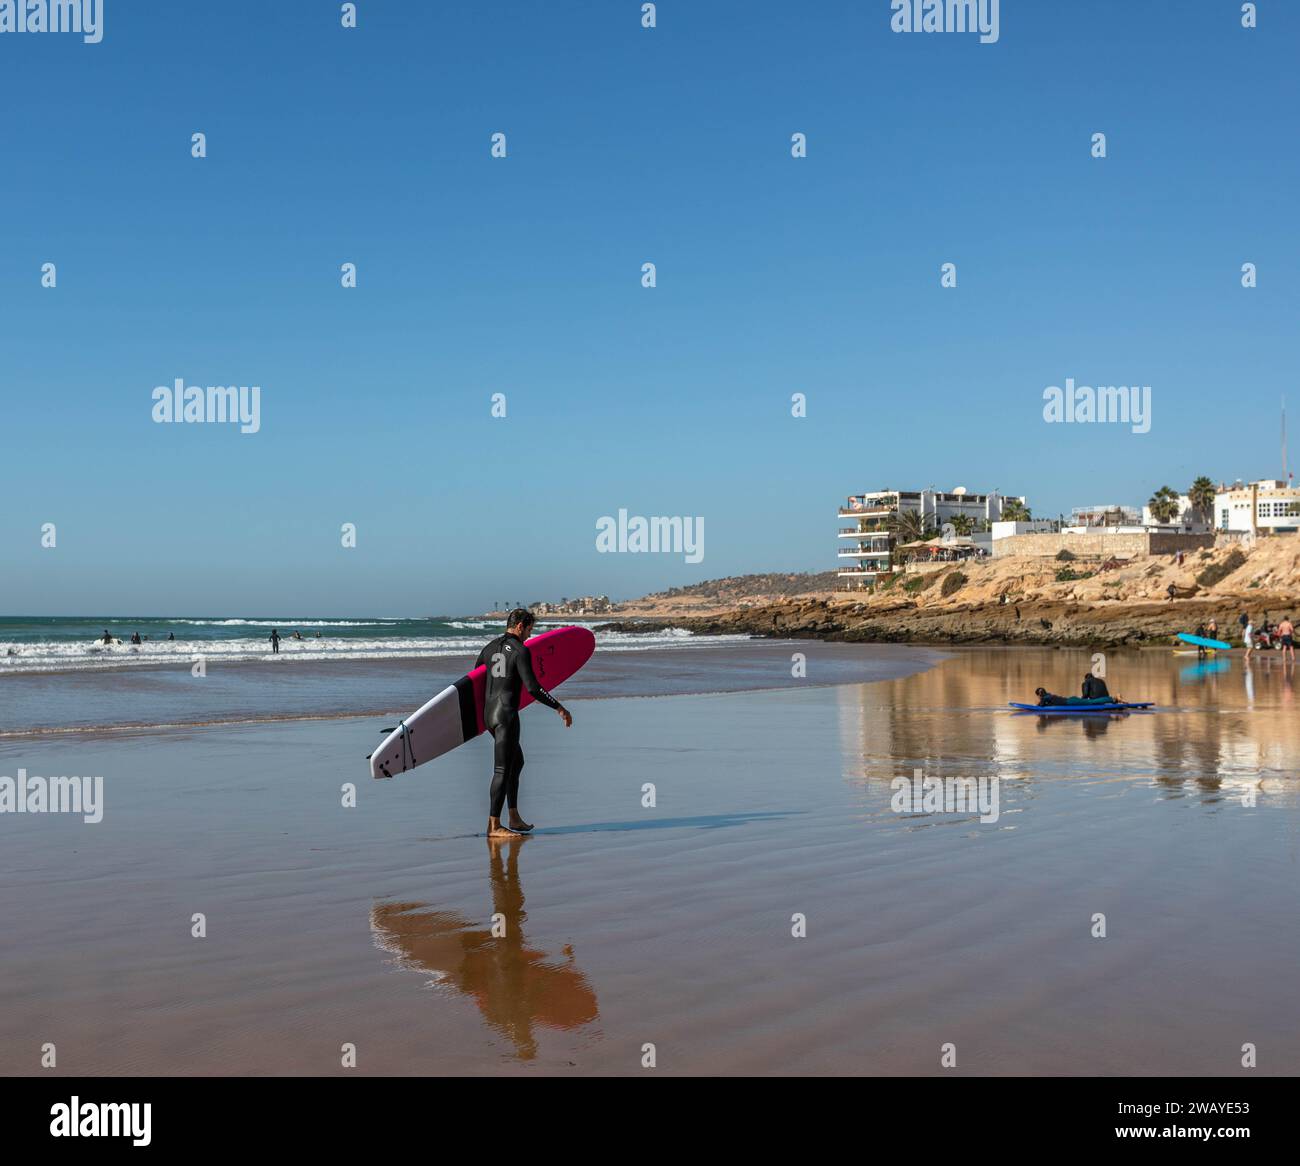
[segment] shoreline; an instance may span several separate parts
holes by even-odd
[[[75,690],[68,688],[68,673],[35,672],[11,676],[8,725],[0,731],[0,745],[50,738],[66,740],[144,736],[212,728],[369,719],[387,723],[419,707],[473,666],[473,654],[425,659],[303,661],[290,675],[256,660],[213,666],[202,680],[169,662],[122,671],[75,672]],[[947,656],[932,649],[900,645],[821,645],[813,651],[803,642],[748,638],[713,643],[703,637],[694,646],[601,652],[560,690],[566,703],[636,697],[720,695],[843,685],[895,679],[933,668]],[[795,677],[790,668],[795,652],[805,657],[806,675]]]
[[[890,682],[935,669],[956,654],[979,651],[1087,650],[1090,645],[1070,643],[994,642],[895,643],[809,637],[804,642],[853,647],[917,647],[935,652],[935,659],[914,662],[909,670],[868,677],[841,676],[738,687],[689,687],[660,691],[585,692],[567,697],[566,704],[632,699],[657,699],[681,697],[712,697],[767,693],[788,693],[808,690]],[[55,738],[88,741],[150,736],[181,732],[264,727],[280,724],[334,723],[343,721],[391,718],[400,714],[392,706],[317,712],[279,712],[262,716],[217,717],[201,720],[31,727],[0,730],[0,747],[36,738]],[[1164,644],[1124,645],[1123,650],[1141,654],[1162,654],[1170,650]],[[799,643],[798,637],[769,637],[757,635],[751,641],[774,645],[783,639]],[[1241,648],[1217,651],[1212,659],[1240,659]],[[1272,653],[1257,649],[1256,659],[1271,660]],[[35,680],[52,674],[31,674]],[[158,671],[166,670],[167,664],[158,664]]]

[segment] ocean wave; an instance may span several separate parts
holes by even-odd
[[[323,639],[282,637],[279,654],[272,653],[265,639],[231,638],[220,640],[151,640],[140,645],[73,642],[0,643],[0,673],[100,670],[169,664],[190,664],[200,657],[209,662],[316,662],[338,660],[380,661],[474,656],[484,646],[484,636],[430,637],[382,637]],[[671,648],[706,647],[711,644],[749,640],[748,634],[699,637],[684,629],[668,628],[649,633],[598,632],[597,650],[612,652],[632,652]]]
[[[246,618],[202,619],[182,618],[154,620],[153,623],[218,627],[237,626],[250,626],[279,628],[326,627],[358,627],[381,626],[387,624],[423,621],[398,617],[386,617],[364,620],[344,620],[298,619],[289,617],[282,619],[252,619]],[[110,622],[129,623],[133,621],[119,619]]]

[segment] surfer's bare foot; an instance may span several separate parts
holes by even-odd
[[[510,829],[520,832],[526,832],[530,831],[534,828],[533,824],[525,822],[519,814],[512,812],[510,820]]]
[[[489,817],[487,837],[503,839],[513,838],[519,836],[519,832],[502,825],[498,819]]]

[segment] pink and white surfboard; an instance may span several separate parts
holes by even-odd
[[[476,737],[485,730],[483,715],[487,666],[480,666],[444,689],[410,716],[399,722],[369,759],[373,778],[391,777],[432,760]],[[535,673],[541,686],[550,691],[577,672],[592,656],[595,646],[595,635],[585,627],[569,626],[544,632],[527,640]],[[526,690],[521,693],[520,709],[535,702]]]

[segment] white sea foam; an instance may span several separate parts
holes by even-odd
[[[265,638],[149,640],[140,645],[73,642],[0,643],[0,673],[101,670],[165,664],[178,665],[192,663],[199,655],[209,662],[272,661],[285,664],[342,660],[370,661],[475,656],[485,642],[484,634],[439,637],[391,636],[292,639],[282,635],[279,654],[272,654]],[[647,633],[597,632],[598,651],[613,652],[650,651],[667,648],[691,648],[751,639],[746,635],[697,637],[683,628],[669,628]]]
[[[297,619],[287,617],[283,619],[252,619],[238,618],[216,619],[169,619],[162,622],[169,624],[177,624],[215,627],[238,626],[249,626],[278,628],[327,627],[357,627],[380,626],[387,623],[416,622],[406,620],[400,617],[386,617],[364,620],[343,620]]]

